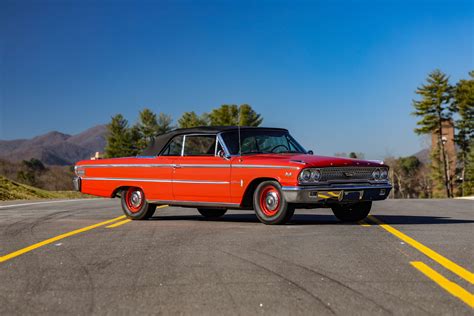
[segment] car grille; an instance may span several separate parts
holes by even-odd
[[[372,175],[373,171],[378,168],[372,167],[328,167],[326,168],[321,168],[321,178],[320,182],[336,182],[341,181],[345,182],[364,181],[372,180]]]

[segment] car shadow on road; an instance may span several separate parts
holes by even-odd
[[[453,224],[474,223],[474,220],[462,219],[458,219],[446,216],[447,217],[439,216],[427,216],[405,215],[373,215],[378,219],[383,222],[389,224],[402,225],[437,224]]]
[[[247,213],[235,213],[227,214],[221,217],[217,218],[206,218],[198,214],[196,215],[164,215],[154,216],[149,220],[170,221],[194,221],[217,222],[251,223],[260,223],[256,216],[252,211]],[[292,219],[287,225],[314,225],[337,224],[341,224],[335,217],[331,215],[305,214],[295,214]]]
[[[376,215],[374,216],[386,224],[405,225],[438,224],[451,224],[474,223],[474,220],[455,219],[450,217],[428,216],[402,215]],[[154,216],[149,220],[170,221],[194,221],[217,222],[253,223],[260,223],[254,213],[227,214],[219,218],[206,218],[198,214],[194,215],[162,215]],[[343,223],[337,220],[335,216],[328,214],[295,214],[287,225],[357,225],[357,223]],[[366,221],[372,225],[377,225],[377,224],[367,220]]]

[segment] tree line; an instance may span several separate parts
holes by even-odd
[[[393,196],[402,198],[421,197],[443,197],[466,196],[474,194],[474,71],[469,72],[469,78],[460,80],[452,85],[448,76],[439,70],[435,70],[428,75],[424,84],[417,88],[416,94],[420,97],[412,102],[414,109],[413,115],[419,118],[415,134],[432,136],[433,142],[430,155],[430,163],[426,166],[415,156],[395,158],[390,158],[385,161],[391,166],[391,177],[394,187]],[[457,163],[453,169],[446,146],[448,140],[446,136],[446,122],[451,122],[455,128],[454,141],[457,153]]]
[[[181,117],[177,120],[177,126],[173,125],[173,120],[170,115],[163,113],[156,114],[151,109],[146,108],[139,112],[139,116],[138,120],[134,125],[130,125],[128,120],[121,114],[117,114],[111,118],[111,122],[107,125],[108,131],[107,144],[105,150],[105,156],[109,158],[119,157],[134,156],[138,154],[145,149],[151,140],[158,135],[166,133],[176,128],[190,128],[200,126],[260,126],[263,121],[263,117],[253,110],[251,106],[247,104],[237,105],[230,105],[224,104],[208,113],[197,114],[193,111],[183,113]]]

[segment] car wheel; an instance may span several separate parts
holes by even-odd
[[[286,202],[283,196],[280,185],[277,181],[264,181],[258,185],[254,193],[253,200],[254,209],[257,217],[263,224],[273,225],[284,224],[290,220],[294,213],[294,207]]]
[[[372,204],[371,200],[365,202],[361,202],[353,204],[343,205],[336,205],[332,206],[332,210],[335,216],[340,220],[344,222],[356,222],[362,220],[366,218],[370,212]]]
[[[214,209],[198,208],[199,213],[203,216],[207,218],[217,218],[223,216],[227,211],[227,209]]]
[[[122,208],[126,216],[131,219],[136,220],[144,220],[152,217],[156,209],[156,205],[147,203],[143,192],[140,188],[134,187],[130,187],[130,188],[123,190],[121,194],[121,202]]]

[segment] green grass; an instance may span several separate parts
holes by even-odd
[[[80,198],[86,198],[91,196],[83,194],[79,192],[71,191],[49,191],[37,188],[19,183],[8,179],[0,175],[0,200],[21,200],[44,199],[59,199],[63,198],[67,199]]]

